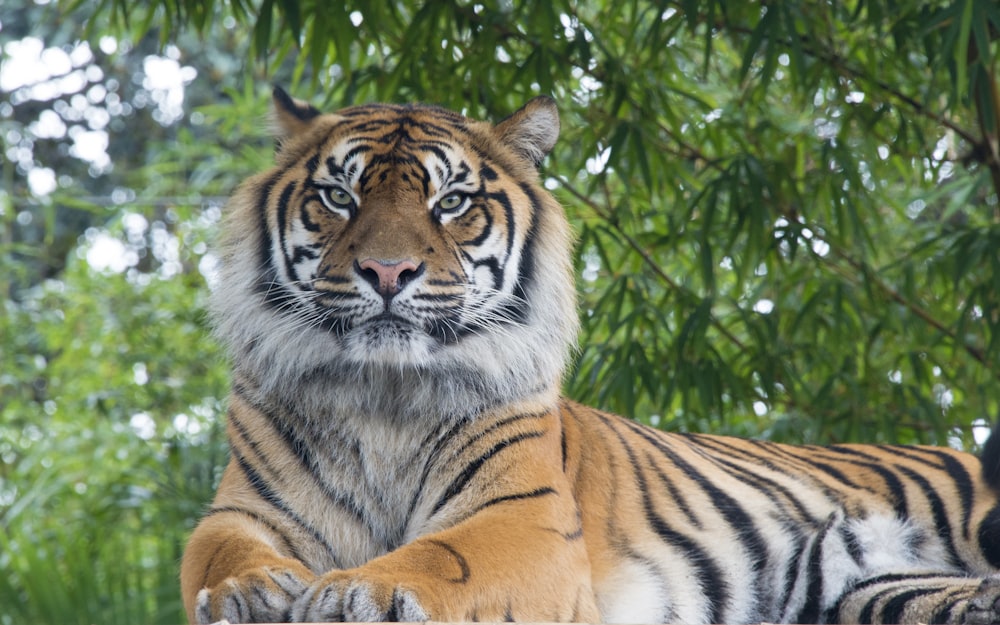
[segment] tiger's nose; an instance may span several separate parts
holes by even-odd
[[[424,263],[417,264],[413,261],[407,260],[396,262],[385,262],[369,258],[359,262],[355,260],[354,267],[356,272],[374,287],[377,293],[387,300],[397,294],[409,283],[424,272]]]

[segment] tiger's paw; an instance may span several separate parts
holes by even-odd
[[[969,600],[961,622],[966,625],[986,625],[1000,623],[1000,575],[991,575],[983,580],[976,591],[975,595]]]
[[[233,623],[268,623],[288,621],[294,601],[306,591],[313,578],[284,567],[262,567],[225,580],[213,588],[204,588],[197,594],[195,610],[196,622],[205,625],[223,620]]]
[[[340,571],[326,574],[314,583],[295,603],[290,614],[294,622],[418,622],[430,620],[430,611],[413,590],[381,576],[360,576]]]

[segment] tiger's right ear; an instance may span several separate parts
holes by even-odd
[[[321,114],[319,110],[307,102],[292,97],[279,86],[275,86],[273,90],[273,131],[279,141],[299,134],[307,129],[310,125],[312,120]]]
[[[536,96],[520,109],[496,125],[493,131],[501,140],[530,162],[537,168],[556,143],[560,127],[558,110],[554,100],[547,96]]]

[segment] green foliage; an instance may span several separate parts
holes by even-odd
[[[219,428],[226,388],[225,362],[209,335],[203,309],[211,273],[210,240],[223,198],[245,176],[271,160],[263,119],[271,82],[326,109],[364,101],[428,101],[461,110],[471,116],[499,119],[539,92],[556,96],[562,112],[562,137],[542,176],[566,207],[578,233],[577,260],[583,334],[566,391],[579,399],[671,429],[763,436],[791,442],[921,442],[974,447],[973,431],[1000,412],[1000,181],[998,71],[1000,8],[993,0],[770,3],[528,0],[477,3],[429,0],[323,3],[312,0],[113,2],[78,0],[58,6],[31,6],[5,17],[0,37],[47,28],[50,45],[70,44],[84,21],[93,51],[109,33],[123,42],[120,53],[94,55],[107,74],[121,79],[116,98],[139,103],[143,57],[167,45],[199,74],[185,92],[191,106],[180,122],[152,123],[147,113],[120,114],[109,126],[114,170],[94,172],[68,156],[70,140],[32,137],[32,123],[60,100],[38,101],[17,90],[0,110],[0,286],[8,296],[0,322],[0,478],[0,625],[28,622],[178,622],[175,562],[185,535],[209,496],[224,455]],[[50,197],[33,197],[25,164],[10,155],[31,148],[34,161],[67,177]],[[110,240],[132,255],[128,265],[99,270],[86,255]]]
[[[191,291],[205,288],[187,279],[130,279],[124,274],[94,274],[81,259],[72,260],[63,279],[38,285],[18,303],[8,302],[0,326],[4,339],[1,384],[3,420],[0,430],[0,521],[5,529],[0,544],[5,574],[0,582],[0,621],[7,623],[45,622],[146,622],[175,623],[181,620],[174,567],[185,536],[214,488],[215,473],[223,458],[221,426],[215,417],[221,412],[220,392],[225,385],[220,356],[209,349],[202,307],[191,300]],[[200,350],[177,347],[202,344]]]
[[[241,136],[238,142],[222,140],[205,145],[192,128],[178,129],[177,140],[161,146],[150,164],[130,170],[126,181],[137,190],[112,221],[83,233],[57,278],[41,281],[6,301],[0,323],[0,524],[6,529],[0,537],[0,623],[183,623],[176,569],[187,536],[212,496],[226,458],[222,417],[228,380],[224,356],[211,338],[205,308],[213,259],[208,247],[221,214],[219,197],[270,159],[266,140],[241,139],[256,134],[266,105],[257,97],[220,107],[205,106],[201,112],[216,134]],[[0,270],[17,270],[24,257],[0,254]],[[109,246],[120,266],[99,260]],[[104,207],[90,207],[93,214],[103,214]],[[243,153],[256,143],[255,154]]]

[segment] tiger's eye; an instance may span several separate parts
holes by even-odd
[[[454,193],[444,197],[438,202],[438,206],[441,211],[450,211],[455,210],[461,207],[464,201],[464,197],[460,194]]]
[[[353,197],[345,190],[339,187],[321,188],[320,193],[324,201],[337,207],[345,208],[350,207],[353,203]]]

